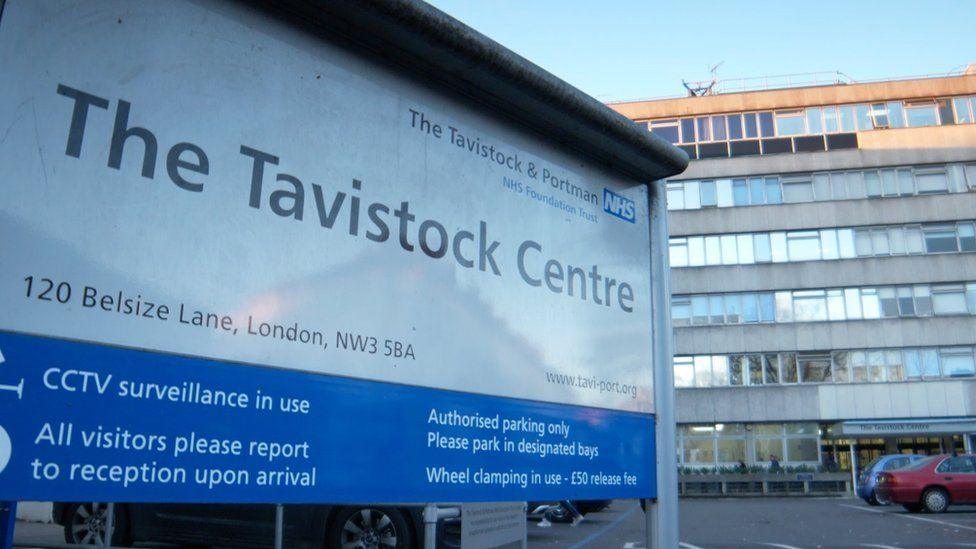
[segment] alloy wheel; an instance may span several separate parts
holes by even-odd
[[[344,523],[341,536],[341,549],[372,549],[393,548],[397,547],[397,541],[398,533],[394,524],[390,517],[382,511],[372,508],[365,508],[350,516]]]
[[[107,516],[106,505],[99,503],[77,505],[71,519],[71,531],[72,541],[77,544],[104,544],[105,530]]]

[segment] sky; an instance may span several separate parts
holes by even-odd
[[[840,71],[855,81],[943,73],[976,61],[976,36],[972,25],[976,11],[976,0],[926,0],[922,9],[918,2],[895,0],[819,0],[815,2],[712,0],[653,1],[644,0],[426,0],[433,5],[600,100],[605,101],[685,95],[682,81],[710,80],[710,68],[721,62],[719,80],[783,74]]]

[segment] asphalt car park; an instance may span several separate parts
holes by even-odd
[[[681,501],[681,548],[686,549],[748,548],[806,549],[819,548],[863,548],[898,549],[948,547],[976,547],[976,506],[953,506],[944,514],[910,514],[900,506],[873,507],[855,498],[729,498],[725,499],[685,499]],[[590,514],[577,526],[557,523],[541,528],[537,519],[528,522],[529,547],[644,549],[645,545],[644,516],[636,500],[617,500],[605,511]],[[15,546],[27,548],[49,547],[61,537],[58,526],[20,523],[15,538]],[[144,543],[141,547],[161,547]]]

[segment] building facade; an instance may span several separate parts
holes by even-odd
[[[669,225],[679,463],[690,468],[769,464],[772,455],[786,465],[851,467],[888,452],[930,453],[973,448],[976,425],[976,95],[976,70],[955,76],[866,83],[844,83],[612,104],[613,108],[686,151],[692,160],[686,172],[667,182]]]

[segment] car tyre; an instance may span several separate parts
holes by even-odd
[[[365,506],[343,507],[337,512],[330,524],[326,536],[326,549],[339,549],[346,547],[412,549],[416,544],[405,514],[397,508]]]
[[[945,490],[938,488],[929,488],[923,493],[921,501],[923,507],[926,512],[933,513],[942,513],[946,511],[948,507],[949,501],[948,495]]]
[[[105,523],[107,519],[107,503],[75,503],[66,507],[63,531],[65,542],[69,544],[98,545],[105,542]],[[115,506],[112,546],[129,546],[132,542],[127,513],[124,506]]]
[[[881,505],[881,504],[877,498],[876,494],[875,492],[871,492],[869,496],[866,498],[864,498],[865,502],[872,506],[877,506]]]

